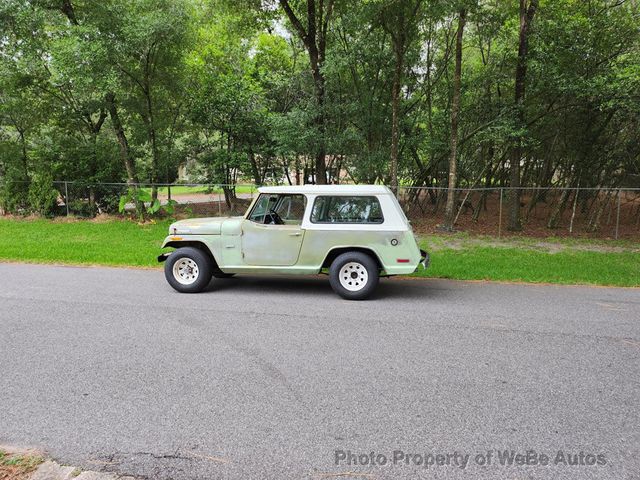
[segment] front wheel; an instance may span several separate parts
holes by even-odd
[[[338,256],[331,264],[329,271],[330,283],[334,291],[343,298],[351,300],[360,300],[369,297],[375,289],[379,280],[379,269],[375,260],[370,256],[361,252],[348,252]]]
[[[183,293],[196,293],[201,291],[206,288],[210,281],[212,276],[212,262],[205,252],[193,247],[185,247],[175,250],[166,260],[164,268],[165,276],[169,284],[177,291]]]

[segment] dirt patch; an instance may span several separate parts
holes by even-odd
[[[429,248],[434,251],[446,249],[459,250],[478,248],[513,248],[536,251],[542,251],[546,253],[554,254],[567,251],[579,251],[609,253],[640,253],[640,244],[635,243],[612,245],[601,243],[595,243],[580,242],[544,240],[536,241],[527,238],[517,237],[510,237],[502,239],[497,239],[490,237],[460,237],[441,235],[429,237],[428,242]]]
[[[612,239],[616,237],[620,239],[640,239],[640,192],[629,191],[621,193],[619,215],[616,198],[609,198],[602,208],[597,208],[607,197],[603,194],[582,204],[578,202],[574,211],[572,202],[568,201],[562,210],[558,211],[558,204],[562,202],[561,191],[549,192],[542,198],[535,199],[535,191],[528,190],[521,198],[522,231],[514,232],[507,231],[508,211],[506,192],[504,192],[501,209],[499,191],[483,192],[478,190],[470,194],[462,207],[455,226],[455,230],[477,235],[487,235],[495,237],[531,237],[538,238],[551,237]],[[401,203],[416,232],[423,234],[438,234],[438,226],[444,223],[444,197],[430,197],[424,189],[421,193],[410,195],[405,192],[399,196]],[[549,221],[555,215],[555,221]],[[550,228],[550,223],[556,226]]]
[[[39,452],[31,450],[26,450],[8,449],[0,448],[0,480],[24,480],[28,479],[32,472],[44,461],[44,457]]]

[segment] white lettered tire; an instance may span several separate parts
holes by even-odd
[[[212,263],[208,255],[201,250],[191,247],[184,247],[176,249],[167,259],[164,266],[165,276],[169,284],[177,291],[183,293],[196,293],[201,291],[208,286],[212,276]]]
[[[361,300],[370,296],[376,288],[379,281],[379,268],[376,261],[369,255],[358,251],[342,253],[332,262],[329,271],[330,283],[334,291],[343,298],[351,300]]]

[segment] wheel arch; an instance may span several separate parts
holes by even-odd
[[[202,241],[193,240],[191,241],[170,241],[165,244],[164,247],[172,247],[176,249],[187,247],[192,247],[200,250],[207,255],[212,262],[212,266],[217,269],[219,269],[218,263],[214,255],[211,251],[209,247]]]
[[[358,252],[366,254],[373,258],[377,265],[378,265],[379,269],[384,270],[384,266],[381,261],[377,253],[371,248],[363,247],[347,246],[349,247],[336,247],[331,249],[327,254],[322,264],[321,269],[329,268],[332,262],[340,255],[344,253],[353,252]]]

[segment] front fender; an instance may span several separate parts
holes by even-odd
[[[168,235],[163,242],[161,248],[166,248],[171,247],[175,248],[186,247],[194,247],[202,249],[211,257],[216,265],[218,265],[218,259],[214,252],[218,249],[220,235],[184,235],[180,236],[176,235]],[[157,257],[158,262],[164,262],[170,256],[172,252],[164,252]]]

